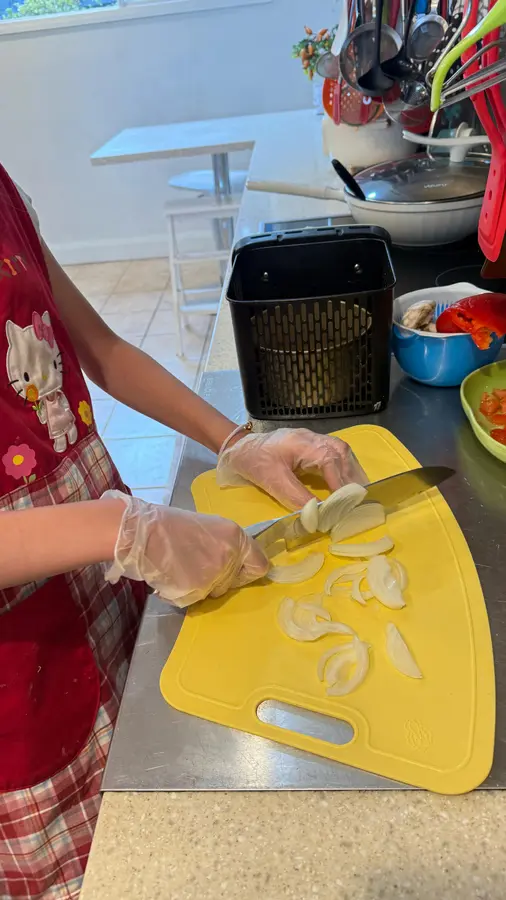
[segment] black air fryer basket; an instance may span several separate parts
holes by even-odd
[[[246,406],[252,416],[259,419],[284,419],[349,416],[382,410],[388,403],[390,374],[390,336],[395,278],[389,252],[389,234],[378,226],[353,226],[313,228],[249,237],[236,245],[227,296],[229,300]]]

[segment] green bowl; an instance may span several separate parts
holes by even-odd
[[[506,464],[506,447],[490,437],[489,431],[494,427],[479,410],[482,395],[485,391],[490,392],[494,389],[506,389],[506,359],[485,366],[469,374],[462,383],[460,390],[461,403],[475,435],[482,445],[494,456]]]

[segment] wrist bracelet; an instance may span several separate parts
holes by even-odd
[[[222,445],[217,456],[220,457],[227,448],[231,440],[236,436],[242,432],[251,432],[253,428],[253,423],[250,421],[245,424],[241,424],[234,429],[225,440]]]

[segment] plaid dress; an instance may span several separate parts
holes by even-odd
[[[78,897],[100,803],[100,784],[146,594],[144,585],[123,580],[113,586],[103,580],[105,566],[95,565],[41,582],[0,591],[0,898],[63,900]],[[78,361],[54,302],[38,235],[14,184],[0,166],[0,511],[96,499],[108,488],[126,490],[96,431],[90,398]]]

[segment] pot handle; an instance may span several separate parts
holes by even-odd
[[[457,147],[468,147],[477,146],[491,143],[487,135],[479,135],[473,134],[444,138],[437,138],[424,136],[412,133],[404,129],[402,134],[404,139],[410,142],[424,146]]]
[[[298,184],[285,182],[269,181],[257,181],[249,179],[246,183],[247,190],[280,194],[286,194],[326,200],[334,200],[345,201],[344,191],[338,188],[334,188],[327,186],[319,188],[312,185]]]
[[[428,137],[414,134],[408,131],[403,131],[403,138],[408,141],[429,147],[446,147],[449,149],[450,163],[459,163],[464,161],[468,150],[472,147],[491,143],[487,135],[479,135],[473,134],[471,129],[463,125],[462,122],[454,137],[440,138]]]

